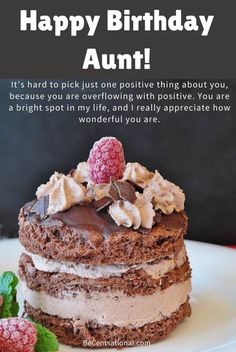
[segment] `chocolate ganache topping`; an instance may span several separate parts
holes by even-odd
[[[136,230],[151,229],[154,224],[161,222],[161,214],[169,215],[173,212],[181,212],[184,208],[185,195],[179,187],[165,179],[157,171],[151,172],[137,162],[125,164],[122,144],[113,137],[104,137],[93,145],[91,162],[91,151],[89,161],[80,163],[75,170],[66,175],[55,172],[47,183],[39,187],[36,193],[38,199],[32,207],[31,212],[39,215],[41,219],[48,219],[61,221],[67,225],[77,228],[91,227],[105,234],[123,231],[130,226]],[[120,170],[124,170],[123,177]]]
[[[94,207],[88,206],[76,205],[66,211],[54,214],[51,216],[52,220],[56,220],[61,221],[65,224],[74,228],[93,229],[96,231],[101,232],[105,237],[111,233],[119,232],[121,231],[125,231],[127,228],[123,226],[117,226],[108,213],[104,212],[98,213]]]

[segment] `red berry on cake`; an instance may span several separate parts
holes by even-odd
[[[37,341],[37,331],[35,325],[29,321],[21,318],[13,318],[9,319],[0,319],[0,351],[9,352],[35,352],[35,345]]]
[[[108,183],[112,176],[115,180],[122,178],[125,169],[125,165],[124,152],[121,142],[114,137],[103,137],[98,141],[94,143],[93,147],[90,152],[88,160],[89,170],[91,180],[96,184],[103,183]]]

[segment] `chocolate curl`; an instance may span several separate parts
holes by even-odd
[[[34,213],[35,213],[40,216],[41,219],[45,219],[48,215],[47,210],[48,212],[49,202],[49,195],[46,195],[37,200],[36,202],[31,209],[31,212]]]

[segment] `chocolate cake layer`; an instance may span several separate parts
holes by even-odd
[[[109,216],[101,213],[96,213],[95,209],[83,206],[74,206],[67,211],[54,215],[42,220],[37,214],[30,213],[34,202],[26,204],[20,211],[19,220],[19,237],[22,244],[28,251],[53,260],[65,260],[78,263],[99,264],[103,263],[110,264],[134,264],[154,260],[159,257],[163,257],[175,252],[177,247],[182,245],[183,238],[187,229],[187,217],[184,212],[176,213],[166,216],[162,216],[160,223],[154,225],[152,229],[147,231],[137,231],[127,228],[121,226],[117,226]],[[88,211],[90,215],[86,215]]]
[[[51,316],[38,309],[36,310],[25,301],[25,310],[26,314],[36,321],[44,325],[58,336],[59,341],[64,344],[83,347],[97,348],[114,347],[114,343],[119,343],[116,347],[125,347],[125,344],[132,345],[139,345],[144,342],[153,343],[163,339],[173,331],[180,322],[191,315],[191,309],[188,300],[183,304],[169,317],[153,323],[149,323],[139,328],[123,327],[119,327],[112,325],[108,325],[102,326],[93,321],[86,322],[82,322],[78,319],[63,319],[56,316]]]
[[[62,292],[71,291],[77,291],[94,292],[92,291],[100,292],[121,291],[129,296],[136,295],[144,295],[151,294],[158,290],[163,290],[173,284],[185,281],[191,277],[191,271],[188,260],[180,267],[167,272],[164,276],[159,279],[155,279],[146,273],[143,269],[135,270],[122,274],[120,277],[100,278],[94,279],[82,278],[76,275],[59,273],[49,273],[37,270],[34,265],[31,258],[28,255],[22,254],[19,264],[19,274],[22,281],[26,283],[29,288],[36,291],[44,291],[52,296],[61,297]]]

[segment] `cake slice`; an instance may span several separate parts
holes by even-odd
[[[21,209],[19,217],[19,239],[25,250],[20,259],[19,268],[26,314],[47,327],[57,335],[60,342],[73,346],[90,347],[123,347],[155,342],[164,338],[185,318],[191,315],[189,296],[191,288],[191,271],[184,242],[188,221],[184,208],[185,195],[179,187],[164,179],[157,171],[151,172],[138,163],[125,163],[123,150],[120,142],[113,137],[105,137],[94,144],[87,162],[79,163],[77,168],[66,175],[55,173],[46,184],[39,186],[36,199],[28,203]]]

